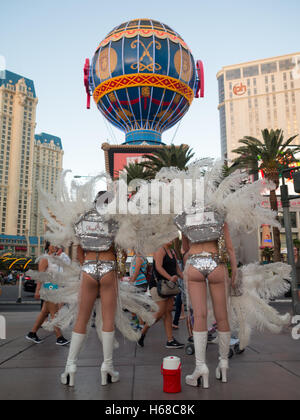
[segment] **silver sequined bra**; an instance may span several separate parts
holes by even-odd
[[[82,249],[87,250],[98,252],[105,251],[109,250],[113,243],[117,230],[117,224],[114,222],[105,220],[103,215],[100,215],[94,208],[81,216],[75,224],[75,234],[79,241]]]
[[[175,217],[174,221],[176,225],[183,234],[188,238],[191,243],[201,243],[213,241],[217,241],[221,236],[223,232],[223,228],[225,220],[225,217],[216,211],[215,210],[205,209],[206,210],[201,212],[197,212],[194,214],[188,214],[184,212],[180,214]]]

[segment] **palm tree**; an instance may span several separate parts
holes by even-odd
[[[145,160],[139,164],[144,168],[149,179],[153,179],[160,170],[165,167],[173,167],[177,168],[181,170],[186,170],[189,162],[193,158],[194,154],[193,150],[186,145],[175,146],[173,143],[171,146],[164,146],[156,150],[150,155],[144,155],[143,157]],[[179,238],[174,239],[174,247],[179,256],[181,250],[181,246]]]
[[[188,164],[193,157],[194,153],[191,148],[185,145],[176,146],[172,144],[171,146],[165,146],[161,148],[156,150],[150,155],[145,155],[146,160],[140,164],[150,173],[153,179],[158,171],[159,172],[163,167],[175,167],[181,170],[185,170]]]
[[[146,180],[151,178],[151,175],[149,171],[145,168],[144,167],[142,163],[134,162],[136,163],[131,163],[123,168],[123,170],[121,174],[119,174],[121,178],[126,176],[127,182],[128,186],[132,180],[142,179]]]
[[[278,129],[274,130],[266,129],[262,131],[262,141],[254,137],[246,136],[238,142],[244,145],[232,151],[239,156],[233,160],[233,165],[234,169],[247,169],[251,174],[255,173],[259,170],[263,171],[266,178],[274,183],[276,189],[270,190],[270,205],[271,209],[278,213],[278,204],[276,195],[276,191],[279,186],[280,173],[283,169],[287,168],[290,163],[297,162],[294,154],[300,151],[300,146],[290,148],[291,144],[297,135],[294,136],[285,141],[283,131]],[[278,228],[273,228],[274,252],[274,262],[280,261],[280,253],[281,247],[280,236],[280,232]]]

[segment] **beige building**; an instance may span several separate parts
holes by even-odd
[[[33,175],[31,213],[31,218],[30,234],[33,236],[43,236],[45,228],[44,221],[41,217],[39,210],[38,193],[37,185],[40,184],[45,192],[53,193],[55,184],[62,170],[63,162],[63,154],[62,143],[60,138],[46,133],[36,134],[35,137],[33,167]]]
[[[6,71],[0,81],[0,182],[0,234],[5,235],[28,235],[30,227],[30,218],[32,190],[34,143],[34,136],[36,121],[36,108],[38,101],[36,97],[33,81],[11,72]]]
[[[286,139],[296,134],[300,134],[300,52],[292,54],[223,67],[217,75],[219,87],[219,104],[221,135],[221,150],[222,156],[230,160],[234,157],[232,150],[240,146],[238,141],[245,136],[250,136],[261,138],[261,129],[283,129]],[[295,140],[295,144],[300,144],[300,136]]]

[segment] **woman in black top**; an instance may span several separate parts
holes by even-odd
[[[177,342],[174,338],[172,328],[172,313],[174,302],[174,297],[164,298],[158,296],[156,279],[166,279],[170,281],[177,282],[178,276],[182,278],[182,273],[177,262],[176,253],[171,249],[172,243],[171,242],[158,249],[158,251],[154,253],[153,262],[153,275],[149,285],[150,291],[152,298],[157,304],[159,308],[158,312],[154,316],[157,323],[162,317],[164,320],[164,324],[167,337],[167,341],[166,348],[182,348],[184,345]],[[150,327],[146,324],[142,330],[142,334],[138,344],[139,346],[143,347],[146,333]]]

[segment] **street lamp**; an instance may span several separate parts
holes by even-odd
[[[284,174],[287,173],[291,173],[291,169],[286,169],[281,171],[283,184],[280,188],[281,192],[281,198],[283,210],[283,214],[285,230],[287,247],[288,261],[292,268],[291,279],[292,280],[291,285],[292,298],[293,310],[294,315],[300,315],[300,307],[298,291],[297,279],[297,275],[294,256],[294,246],[293,242],[291,225],[290,210],[290,200],[299,199],[299,196],[289,196],[288,187],[285,183]],[[293,168],[292,171],[300,170],[300,168]],[[296,193],[298,188],[298,184],[296,182]],[[300,172],[297,176],[297,178],[300,174]]]

